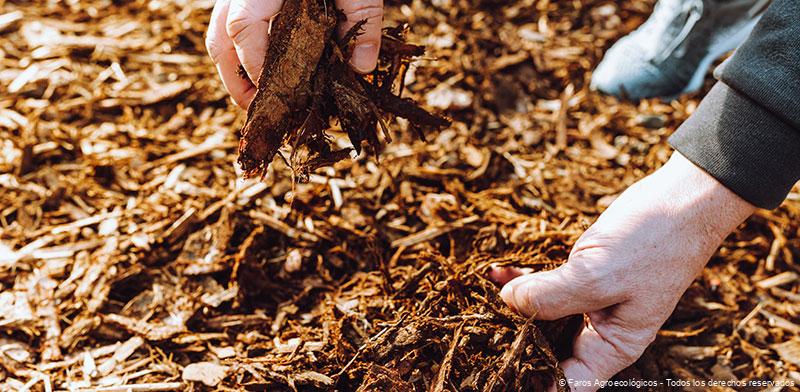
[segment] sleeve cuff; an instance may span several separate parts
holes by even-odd
[[[778,207],[800,177],[800,133],[755,102],[722,82],[718,82],[705,97],[697,109],[678,129],[669,139],[669,143],[678,151],[745,200],[758,207],[770,209]]]

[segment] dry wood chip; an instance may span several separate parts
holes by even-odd
[[[121,326],[128,331],[145,337],[149,340],[158,341],[169,339],[185,331],[186,327],[183,325],[175,325],[165,324],[161,322],[148,322],[143,320],[139,320],[115,314],[103,315],[104,320],[117,325]]]
[[[23,19],[24,15],[22,11],[16,10],[18,11],[14,11],[0,15],[0,31],[5,30],[13,25],[17,22]]]
[[[326,375],[313,371],[305,371],[307,372],[300,373],[293,376],[294,381],[299,384],[304,385],[312,385],[318,388],[330,387],[334,384],[334,380]]]
[[[767,289],[786,284],[794,282],[798,279],[798,274],[793,271],[784,271],[784,272],[756,282],[756,286],[762,289]]]
[[[774,344],[770,346],[783,360],[787,362],[795,365],[800,367],[800,338],[795,337],[782,343]]]
[[[134,336],[122,344],[114,353],[112,357],[102,362],[97,368],[98,374],[104,376],[109,374],[114,371],[116,367],[126,360],[140,347],[144,344],[144,339],[138,336]]]
[[[0,338],[0,357],[4,357],[7,360],[12,360],[21,363],[27,363],[31,362],[33,358],[30,347],[21,342],[4,338]]]
[[[31,306],[29,297],[25,292],[11,291],[0,292],[0,327],[6,327],[15,325],[20,326],[24,325],[34,320],[34,310]]]
[[[84,388],[76,390],[79,392],[150,392],[183,390],[185,387],[184,383],[178,382],[160,382],[157,383],[126,384],[117,386],[108,386],[92,388]]]
[[[209,362],[200,362],[188,365],[183,369],[182,376],[183,380],[186,381],[201,382],[207,386],[212,387],[216,386],[228,375],[229,367]]]
[[[409,247],[432,239],[452,231],[479,220],[479,216],[470,216],[439,226],[435,226],[427,228],[421,231],[393,241],[391,245],[393,248],[400,247]]]
[[[320,240],[316,235],[297,229],[291,227],[282,221],[268,214],[255,210],[251,210],[249,214],[253,218],[263,223],[269,227],[284,234],[288,237],[294,239],[299,239],[312,242],[316,242]]]

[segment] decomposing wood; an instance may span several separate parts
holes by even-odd
[[[458,348],[461,337],[461,333],[464,326],[464,321],[455,329],[450,346],[440,366],[438,374],[436,375],[435,382],[430,390],[433,392],[443,392],[452,366],[452,362],[455,351]]]

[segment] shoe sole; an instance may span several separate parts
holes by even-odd
[[[760,18],[756,17],[734,34],[725,40],[709,49],[709,53],[704,56],[695,72],[686,87],[678,95],[697,91],[701,88],[704,82],[706,74],[712,63],[727,53],[735,49],[746,40],[754,27]],[[678,97],[676,96],[670,98],[673,99]]]

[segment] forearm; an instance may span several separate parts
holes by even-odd
[[[754,212],[756,207],[733,192],[708,173],[690,161],[680,153],[676,151],[665,165],[651,176],[648,180],[652,182],[655,189],[663,189],[659,201],[673,210],[673,214],[679,218],[678,223],[687,225],[686,229],[695,228],[699,231],[713,235],[708,239],[717,239],[719,243],[742,222]]]
[[[663,233],[670,235],[661,239],[671,247],[680,250],[684,254],[695,254],[699,257],[690,258],[689,275],[693,276],[699,272],[726,236],[755,211],[756,207],[740,197],[676,151],[665,165],[627,189],[598,219],[595,226],[603,228],[614,227],[614,236],[633,238],[648,233]],[[579,248],[589,248],[608,240],[604,236],[586,235],[592,242],[582,241]],[[683,240],[676,240],[674,233],[679,233]]]

